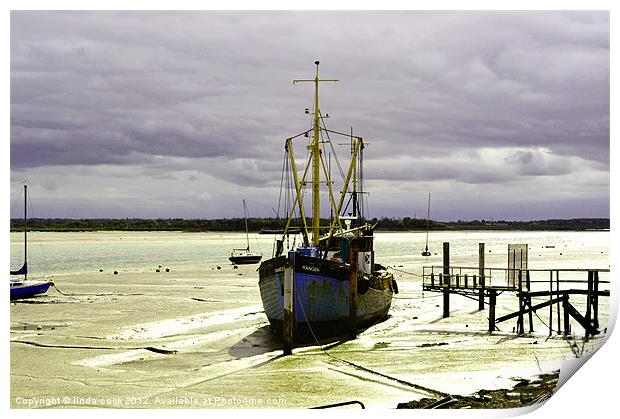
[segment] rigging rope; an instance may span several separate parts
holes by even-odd
[[[279,217],[281,202],[283,187],[285,172],[286,170],[287,152],[285,147],[285,157],[283,160],[281,178],[279,195],[277,211],[276,214],[278,220],[280,218]]]
[[[23,193],[23,188],[21,188],[20,191],[20,193],[17,199],[13,201],[13,205],[12,205],[10,214],[14,214],[15,210],[15,208],[20,201],[21,203],[21,197]]]
[[[332,153],[334,156],[338,168],[343,181],[344,181],[345,177],[344,171],[343,170],[341,166],[334,148],[333,144],[329,135],[329,132],[326,127],[322,114],[319,114],[321,123],[323,125],[323,129],[326,135],[328,141],[327,142],[330,146]]]

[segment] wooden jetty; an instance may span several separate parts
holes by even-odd
[[[610,289],[600,289],[601,284],[609,284],[609,280],[600,280],[600,273],[609,273],[609,269],[530,269],[515,265],[505,268],[487,268],[484,264],[484,243],[479,243],[479,267],[450,266],[449,242],[443,242],[443,266],[423,267],[423,290],[443,293],[443,317],[450,317],[450,295],[455,294],[479,300],[479,310],[483,310],[486,303],[489,307],[489,317],[488,330],[490,334],[497,329],[497,324],[512,319],[517,319],[516,333],[525,334],[525,316],[528,315],[529,333],[533,332],[533,313],[549,306],[549,335],[553,333],[554,305],[556,313],[557,333],[570,334],[570,317],[584,328],[586,337],[600,333],[598,316],[599,308],[599,297],[610,297]],[[512,293],[517,297],[518,309],[511,313],[496,317],[497,296],[503,293]],[[586,313],[580,313],[571,302],[570,297],[578,295],[586,295]],[[532,298],[546,298],[546,301],[534,304]]]

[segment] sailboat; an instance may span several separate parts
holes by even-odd
[[[23,279],[16,279],[10,278],[10,296],[11,300],[15,299],[28,298],[45,293],[53,283],[52,281],[44,279],[45,280],[28,279],[27,246],[27,185],[24,185],[24,262],[21,268],[15,271],[10,271],[11,276],[23,275]]]
[[[247,218],[247,208],[245,199],[243,199],[244,214],[245,222],[247,248],[232,249],[229,259],[233,264],[254,264],[259,262],[262,258],[262,254],[258,253],[251,252],[250,248]]]
[[[259,270],[259,287],[264,310],[275,334],[284,333],[284,291],[285,271],[292,272],[293,339],[298,342],[322,338],[343,336],[346,332],[350,336],[375,324],[386,318],[397,286],[392,273],[376,261],[373,246],[375,225],[367,223],[362,212],[364,195],[362,178],[364,141],[361,137],[330,130],[324,125],[328,114],[322,115],[319,105],[319,83],[338,81],[319,78],[319,62],[315,61],[316,74],[313,80],[294,80],[294,84],[305,82],[314,83],[314,104],[311,129],[285,139],[285,166],[291,174],[287,178],[292,206],[286,210],[288,216],[282,236],[277,240],[273,257],[261,263]],[[330,135],[349,137],[351,149],[351,162],[347,171],[341,173],[343,184],[337,203],[332,188],[332,180],[324,158],[323,145],[327,143],[335,154]],[[307,138],[308,160],[300,178],[294,155],[293,140]],[[331,210],[330,221],[321,220],[321,187],[326,188]],[[304,185],[311,185],[312,214],[311,225],[307,223],[304,196]],[[296,246],[297,234],[291,232],[294,228],[301,233],[301,244]],[[295,237],[285,251],[285,245],[290,243],[290,233]],[[342,205],[348,195],[347,206]],[[293,220],[301,225],[293,227]],[[312,180],[306,180],[310,171]]]
[[[425,250],[420,254],[423,256],[431,256],[431,253],[428,248],[428,237],[429,233],[430,217],[430,207],[431,193],[429,192],[428,202],[427,217],[427,224],[426,239],[426,243]]]

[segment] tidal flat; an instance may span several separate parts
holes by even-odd
[[[519,383],[561,370],[562,361],[590,353],[603,343],[604,334],[585,339],[578,325],[571,323],[572,335],[549,334],[545,308],[534,319],[534,332],[517,336],[513,320],[501,324],[496,332],[488,334],[488,310],[478,311],[478,302],[461,296],[451,296],[450,318],[442,318],[442,294],[422,291],[422,267],[442,264],[441,242],[451,242],[451,264],[476,266],[479,242],[486,243],[488,267],[505,268],[507,243],[528,243],[530,269],[609,268],[609,232],[477,232],[430,233],[431,258],[419,256],[424,247],[425,233],[376,233],[376,261],[393,268],[399,289],[387,319],[362,332],[357,339],[296,347],[291,356],[282,357],[281,342],[272,334],[262,309],[258,286],[257,265],[234,267],[227,259],[229,250],[245,241],[244,233],[116,232],[68,233],[34,233],[29,234],[31,276],[51,275],[57,286],[38,298],[11,302],[10,335],[10,391],[12,408],[91,408],[305,408],[356,400],[368,407],[395,408],[399,403],[438,399],[445,395],[469,396],[481,390],[511,389]],[[498,297],[497,315],[516,311],[517,298],[506,293]],[[272,237],[258,236],[250,243],[268,258],[272,250]],[[11,266],[20,265],[21,235],[11,234]],[[602,331],[607,323],[609,298],[601,298],[599,316]],[[574,298],[575,308],[585,311],[585,299]]]

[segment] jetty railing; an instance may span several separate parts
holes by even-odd
[[[423,267],[423,284],[424,288],[444,287],[470,289],[492,288],[517,291],[518,287],[517,281],[511,281],[510,277],[518,278],[521,271],[520,269],[492,268],[487,268],[456,266],[450,266],[446,271],[446,267],[442,266],[431,266],[427,267]],[[510,271],[514,275],[509,275]]]
[[[451,266],[447,268],[443,266],[429,266],[423,268],[423,286],[426,290],[447,288],[467,290],[494,289],[500,291],[552,291],[560,289],[562,285],[570,284],[571,288],[576,291],[581,289],[585,291],[588,289],[588,277],[596,272],[597,284],[609,284],[609,269],[526,269],[488,268],[457,266]]]

